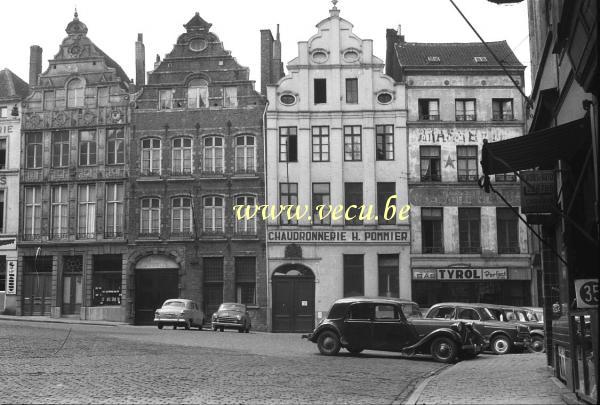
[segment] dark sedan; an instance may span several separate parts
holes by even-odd
[[[236,329],[241,333],[249,333],[251,326],[251,318],[247,310],[246,305],[238,303],[222,303],[216,312],[212,316],[211,326],[214,331],[218,329],[222,332],[226,329]]]
[[[469,323],[452,321],[423,319],[416,316],[408,318],[406,314],[419,313],[417,305],[410,301],[391,298],[377,298],[351,297],[338,300],[332,306],[327,317],[320,322],[312,333],[302,336],[317,344],[320,354],[329,355],[336,355],[343,346],[352,354],[357,354],[366,349],[397,352],[412,355],[417,353],[430,354],[436,361],[448,363],[460,358],[475,357],[481,350],[485,340]]]
[[[541,352],[545,351],[544,336],[544,323],[538,320],[536,314],[532,311],[525,308],[510,306],[497,305],[489,304],[485,304],[487,309],[498,319],[503,322],[518,323],[526,326],[530,328],[531,342],[529,348],[530,351],[535,352]]]

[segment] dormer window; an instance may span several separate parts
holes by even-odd
[[[440,63],[440,57],[438,56],[428,56],[427,58],[427,62],[430,63]]]
[[[207,81],[200,79],[191,80],[188,86],[188,108],[204,108],[208,106],[208,85]]]
[[[73,79],[68,83],[67,90],[67,108],[78,108],[83,107],[84,103],[84,91],[85,87],[83,81],[80,79]]]
[[[159,110],[165,110],[172,109],[173,94],[173,90],[172,89],[169,89],[165,90],[159,90]]]
[[[474,57],[474,61],[477,63],[486,63],[488,62],[487,57],[483,56],[479,56],[481,57]]]

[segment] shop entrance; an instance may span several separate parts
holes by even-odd
[[[179,266],[174,260],[168,257],[159,255],[152,255],[142,259],[137,263],[135,271],[135,324],[141,325],[153,323],[155,309],[162,307],[161,306],[165,300],[179,297]]]
[[[79,314],[82,302],[83,288],[82,284],[83,262],[83,256],[63,256],[62,297],[62,302],[61,315],[70,315]]]
[[[52,284],[52,256],[43,256],[33,257],[23,257],[23,266],[24,270],[23,281],[23,298],[22,314],[25,316],[51,316]]]
[[[273,332],[308,332],[312,331],[314,327],[315,289],[315,278],[314,274],[308,267],[298,264],[290,264],[281,266],[275,271],[272,277],[272,328]]]

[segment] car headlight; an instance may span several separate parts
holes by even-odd
[[[213,313],[212,318],[213,320],[217,319],[217,314],[215,313]]]
[[[239,320],[243,319],[242,318],[242,316],[240,315],[236,315],[236,319]]]

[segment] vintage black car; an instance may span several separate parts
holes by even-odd
[[[349,297],[336,301],[332,306],[326,318],[321,321],[312,333],[301,336],[317,344],[320,353],[324,355],[336,355],[342,347],[355,355],[366,349],[396,352],[412,355],[419,353],[432,355],[435,360],[446,363],[452,362],[459,358],[475,357],[481,350],[484,343],[483,337],[474,329],[470,323],[441,320],[432,320],[420,318],[417,304],[407,300],[388,298]]]
[[[431,307],[424,318],[433,319],[440,319],[457,320],[473,322],[478,330],[486,339],[489,343],[489,348],[496,354],[500,355],[508,353],[515,347],[527,348],[531,341],[529,328],[525,325],[500,322],[489,310],[485,308],[485,304],[471,303],[440,303]]]
[[[530,330],[531,342],[528,348],[530,352],[541,352],[545,351],[544,334],[544,323],[538,320],[536,314],[526,308],[512,306],[488,304],[485,304],[486,308],[498,319],[503,322],[518,323],[527,326]]]

